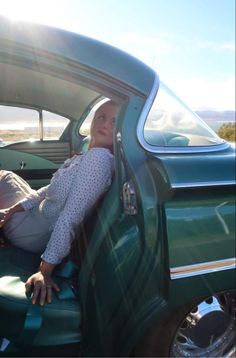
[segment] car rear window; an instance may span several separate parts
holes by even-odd
[[[144,125],[144,138],[147,143],[153,146],[164,147],[211,146],[220,144],[224,142],[221,138],[219,138],[216,134],[200,117],[189,109],[161,82],[157,95]]]

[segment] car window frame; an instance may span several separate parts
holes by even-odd
[[[157,73],[154,79],[153,86],[141,112],[137,126],[136,134],[139,142],[142,147],[148,152],[153,153],[170,153],[174,154],[181,153],[193,153],[214,152],[223,150],[229,148],[230,144],[223,140],[222,139],[222,143],[217,144],[209,146],[158,146],[152,145],[146,141],[144,134],[144,128],[147,117],[150,111],[158,93],[160,82]]]

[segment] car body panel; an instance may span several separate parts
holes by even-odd
[[[203,191],[199,191],[196,199],[194,193],[184,200],[185,195],[180,199],[175,199],[167,203],[165,208],[167,225],[167,234],[169,246],[169,261],[170,267],[191,265],[229,259],[235,257],[234,219],[234,191],[222,193],[222,189],[216,199],[216,194]],[[191,236],[191,242],[189,239]]]
[[[184,188],[211,187],[229,185],[235,185],[235,152],[231,146],[226,150],[221,150],[216,153],[200,154],[193,153],[186,151],[185,155],[167,155],[169,154],[156,156],[156,161],[160,163],[161,170],[164,176],[163,180],[166,182],[167,190],[173,189]]]
[[[235,192],[235,161],[233,149],[229,148],[223,152],[209,154],[206,156],[197,154],[164,156],[150,159],[150,166],[154,179],[157,183],[157,189],[160,193],[161,201],[163,205],[162,211],[165,218],[166,226],[165,234],[168,241],[169,249],[169,257],[170,267],[190,265],[212,261],[234,258],[235,232],[235,200],[234,196]],[[214,250],[209,249],[213,244]]]

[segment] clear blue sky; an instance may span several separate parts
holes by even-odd
[[[10,15],[14,19],[23,19],[47,24],[90,36],[114,45],[134,55],[153,67],[159,74],[162,80],[168,85],[193,108],[206,107],[222,109],[235,109],[235,0],[43,0],[39,1],[27,0],[0,0],[0,14]]]

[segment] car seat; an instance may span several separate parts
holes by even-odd
[[[30,295],[26,295],[25,290],[25,282],[28,277],[37,271],[41,257],[12,246],[7,246],[0,249],[0,337],[10,342],[9,349],[25,349],[33,344],[35,346],[46,346],[80,343],[80,326],[81,320],[79,300],[77,294],[73,290],[71,286],[70,276],[72,276],[72,269],[65,265],[61,265],[55,273],[55,280],[59,285],[61,290],[58,294],[54,293],[52,304],[46,304],[42,308],[38,303],[32,306]]]

